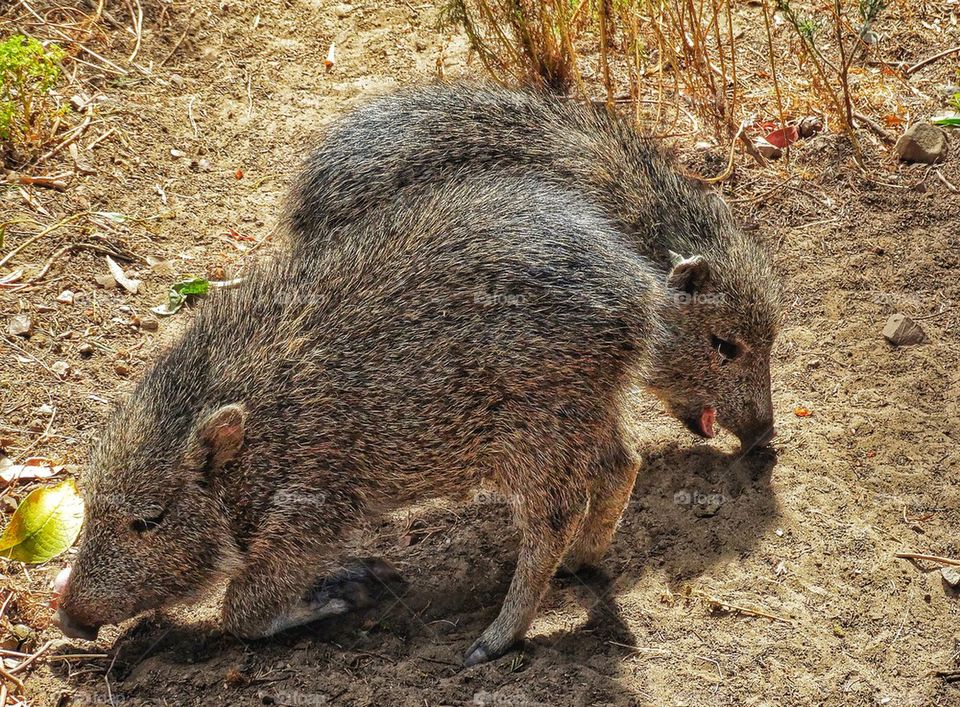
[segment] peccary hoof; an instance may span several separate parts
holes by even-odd
[[[470,667],[487,662],[496,656],[491,656],[486,645],[481,639],[475,642],[468,650],[464,658],[464,667]]]
[[[318,612],[318,616],[334,616],[369,607],[374,605],[384,598],[402,595],[406,590],[407,584],[393,566],[380,558],[364,558],[349,561],[338,573],[320,579],[305,598],[311,607]]]
[[[467,668],[495,660],[505,655],[516,648],[520,642],[516,641],[501,642],[501,647],[496,647],[482,636],[474,642],[464,655],[463,664]]]

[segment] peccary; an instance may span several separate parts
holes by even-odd
[[[766,444],[774,435],[770,377],[770,356],[779,301],[777,281],[761,246],[737,229],[724,203],[697,183],[678,174],[651,143],[613,112],[546,95],[471,83],[437,83],[374,99],[333,123],[296,184],[288,210],[289,230],[295,251],[316,251],[345,236],[366,233],[339,228],[363,219],[378,208],[395,209],[397,200],[429,191],[433,186],[483,174],[532,176],[574,192],[596,206],[632,241],[637,252],[648,257],[664,272],[682,261],[697,264],[695,303],[704,305],[687,311],[702,324],[662,382],[653,386],[670,411],[699,436],[714,437],[716,423],[736,434],[745,450]],[[717,357],[731,365],[717,368]]]
[[[563,557],[571,570],[597,564],[608,547],[638,472],[622,440],[621,417],[631,383],[642,382],[669,393],[680,411],[699,406],[701,393],[689,381],[715,379],[726,366],[720,352],[689,343],[704,336],[699,306],[688,301],[709,278],[701,260],[682,261],[664,277],[652,268],[602,212],[577,193],[534,178],[501,176],[464,180],[399,200],[396,208],[349,226],[327,248],[294,257],[283,254],[257,268],[238,289],[211,297],[175,344],[161,356],[107,423],[94,443],[81,485],[86,502],[85,525],[75,563],[60,597],[58,623],[67,635],[94,638],[99,627],[156,607],[193,600],[218,581],[228,580],[223,606],[223,626],[240,637],[260,638],[330,613],[318,580],[335,562],[339,538],[380,512],[437,497],[462,498],[481,483],[493,484],[509,499],[521,535],[516,571],[499,615],[465,654],[467,666],[502,655],[528,629],[541,596]],[[761,325],[764,304],[738,301],[749,320],[730,323],[733,331]]]

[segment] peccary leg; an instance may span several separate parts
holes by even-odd
[[[390,565],[382,560],[368,559],[354,561],[318,582],[314,570],[319,563],[310,563],[306,557],[283,565],[269,561],[257,566],[252,566],[230,582],[225,597],[223,614],[224,628],[242,638],[254,639],[266,637],[293,627],[372,606],[381,596],[401,593],[404,588],[399,575]]]
[[[324,578],[315,584],[304,599],[318,613],[328,616],[333,616],[369,607],[378,603],[380,599],[397,596],[406,592],[406,583],[392,565],[380,558],[364,558],[357,560],[351,560],[335,573]]]
[[[622,515],[629,501],[635,482],[639,467],[631,458],[619,438],[615,437],[611,445],[592,472],[589,507],[584,523],[568,551],[563,564],[564,570],[574,573],[596,568],[608,550]]]
[[[523,636],[533,619],[540,601],[560,561],[582,522],[586,505],[586,490],[581,494],[575,488],[548,488],[533,498],[526,496],[520,499],[517,509],[521,538],[516,571],[499,614],[467,652],[463,664],[470,666],[496,658],[507,652],[515,642]],[[558,480],[548,472],[545,476],[552,481]]]
[[[355,561],[339,568],[330,559],[340,528],[350,526],[350,519],[321,514],[313,504],[291,501],[280,508],[250,544],[246,561],[228,584],[223,605],[223,623],[225,629],[243,638],[262,638],[295,626],[371,605],[389,584],[399,581],[399,576],[386,562],[371,560]],[[334,569],[334,574],[318,582],[319,569]],[[290,528],[297,528],[303,535],[290,534]],[[308,500],[310,494],[300,494]]]

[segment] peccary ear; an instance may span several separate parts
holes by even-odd
[[[710,277],[710,270],[706,259],[701,255],[695,255],[688,258],[684,258],[670,251],[673,266],[667,278],[667,283],[669,287],[692,294],[703,289]]]
[[[237,457],[244,441],[246,412],[241,404],[231,404],[221,407],[201,420],[197,428],[197,436],[199,440],[207,449],[209,462],[214,469],[219,469]]]

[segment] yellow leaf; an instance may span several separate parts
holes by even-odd
[[[83,502],[71,478],[55,486],[36,489],[22,501],[0,539],[0,556],[26,563],[34,564],[48,561],[70,548],[78,536],[83,520]]]

